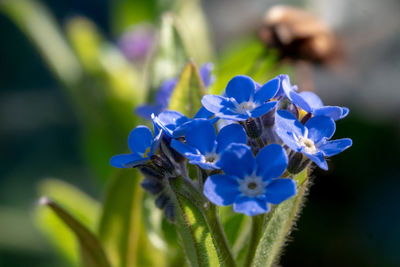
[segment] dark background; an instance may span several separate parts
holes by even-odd
[[[322,69],[315,69],[315,82],[317,90],[326,104],[344,104],[351,109],[350,116],[337,123],[336,138],[349,137],[355,142],[351,149],[333,158],[328,172],[317,170],[313,171],[313,183],[304,209],[281,259],[282,266],[400,266],[400,192],[400,157],[399,118],[400,95],[398,85],[400,39],[398,18],[391,18],[400,11],[398,1],[382,1],[377,6],[371,1],[348,1],[350,15],[337,14],[342,24],[331,23],[342,36],[348,52],[348,59],[342,69],[334,72]],[[16,225],[0,219],[2,237],[0,243],[0,266],[57,266],[61,264],[46,241],[30,223],[31,212],[37,199],[35,186],[42,178],[57,177],[77,186],[96,198],[101,198],[101,187],[86,168],[79,147],[79,129],[77,119],[62,90],[31,43],[9,19],[0,15],[0,199],[0,212],[13,213]],[[222,51],[225,44],[253,31],[257,21],[273,1],[262,1],[234,1],[228,6],[227,1],[208,1],[202,2],[218,49]],[[93,20],[112,41],[115,37],[110,34],[108,0],[65,1],[42,1],[52,11],[60,24],[73,15],[81,14]],[[287,1],[295,4],[309,7],[322,17],[335,18],[335,14],[325,12],[330,8],[328,1]],[[21,239],[6,235],[10,226],[19,229]],[[332,7],[331,11],[348,10]],[[364,20],[369,21],[370,25],[363,24]]]

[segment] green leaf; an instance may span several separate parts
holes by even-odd
[[[291,198],[276,206],[273,209],[268,216],[265,222],[264,230],[256,250],[251,266],[258,267],[271,266],[278,261],[281,250],[285,243],[286,238],[290,232],[290,230],[293,225],[302,206],[303,197],[307,187],[307,170],[302,172],[294,178],[298,183],[298,191],[296,196]]]
[[[231,247],[233,247],[233,251],[237,253],[242,246],[245,238],[249,230],[249,221],[250,223],[249,217],[243,214],[234,212],[231,206],[220,206],[219,209],[219,215],[221,219],[225,232],[228,241]]]
[[[164,256],[161,251],[150,243],[142,221],[142,209],[143,191],[140,186],[141,175],[134,169],[124,169],[116,171],[115,175],[108,185],[105,201],[98,232],[102,243],[113,266],[119,267],[150,266],[161,266],[165,263]]]
[[[196,187],[197,186],[187,179],[178,179],[170,180],[170,189],[177,215],[176,218],[176,228],[179,235],[187,258],[192,266],[227,266],[232,267],[236,266],[229,245],[227,241],[221,224],[217,215],[217,210],[216,206],[210,203]]]
[[[1,205],[0,208],[0,248],[4,250],[29,253],[33,254],[40,253],[46,253],[48,250],[47,242],[43,236],[33,224],[30,212],[24,210],[16,209],[15,207],[5,206]]]
[[[285,73],[283,65],[278,65],[278,59],[276,51],[272,50],[267,50],[263,44],[256,39],[248,39],[234,45],[226,49],[222,56],[218,61],[216,65],[216,75],[217,79],[210,89],[211,94],[220,94],[224,91],[226,86],[230,79],[237,75],[247,75],[251,77],[256,81],[260,83],[263,83],[281,73]]]
[[[176,14],[176,22],[175,24],[182,38],[186,50],[189,56],[195,61],[201,63],[207,62],[211,60],[213,55],[213,48],[210,40],[210,36],[207,21],[201,6],[201,1],[197,0],[177,0],[173,10],[174,14]]]
[[[114,0],[110,3],[110,7],[111,24],[112,30],[115,35],[120,35],[123,31],[137,23],[141,22],[150,21],[154,21],[158,15],[157,4],[158,0],[148,0],[144,1],[138,0]]]
[[[139,184],[140,180],[140,175],[136,170],[132,169],[117,170],[115,177],[110,181],[103,206],[103,211],[99,226],[99,235],[111,262],[113,266],[136,266],[137,258],[137,252],[139,244],[139,235],[141,224],[141,207],[142,191]]]
[[[82,122],[83,130],[83,140],[81,146],[84,150],[88,162],[103,182],[111,176],[112,170],[111,165],[105,164],[105,160],[126,149],[126,139],[129,132],[134,126],[136,118],[132,116],[132,111],[137,104],[142,101],[145,94],[137,70],[124,58],[116,47],[107,42],[94,23],[83,17],[77,17],[69,20],[66,26],[68,37],[85,71],[86,76],[80,85],[79,95],[72,99],[79,110],[78,114]]]
[[[200,77],[198,69],[196,65],[191,61],[185,66],[180,76],[177,84],[174,90],[170,99],[169,108],[167,109],[179,111],[187,116],[193,117],[196,113],[202,106],[201,99],[205,93],[204,85]]]
[[[176,210],[176,227],[186,256],[189,262],[192,267],[207,266],[220,266],[216,250],[207,224],[201,212],[193,203],[183,196],[176,192],[175,191],[173,199]]]
[[[44,195],[49,197],[62,205],[71,214],[76,218],[87,228],[93,231],[96,227],[100,208],[99,203],[75,187],[63,181],[55,179],[47,179],[40,182],[38,188],[38,193],[42,196]],[[73,266],[78,266],[79,260],[79,246],[74,235],[70,229],[55,213],[48,209],[39,208],[36,209],[34,214],[35,222],[38,227],[46,236],[57,250],[68,263]]]
[[[154,54],[147,69],[148,85],[152,90],[147,98],[149,103],[152,98],[155,91],[166,79],[178,76],[182,68],[189,58],[185,49],[182,39],[175,26],[175,18],[171,13],[167,13],[162,16],[160,29],[157,43]]]
[[[82,263],[84,266],[93,267],[109,267],[111,266],[101,245],[96,236],[87,228],[63,208],[48,198],[46,197],[42,197],[39,204],[49,207],[69,228],[75,235],[79,242],[81,251]]]

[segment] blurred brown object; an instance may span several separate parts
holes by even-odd
[[[303,9],[286,6],[276,6],[268,10],[264,18],[263,23],[258,32],[259,37],[264,44],[269,48],[275,48],[279,50],[282,59],[303,60],[313,63],[322,64],[329,64],[339,61],[342,57],[342,50],[338,39],[329,27],[325,25],[322,21]]]

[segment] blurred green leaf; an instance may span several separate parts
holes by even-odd
[[[188,60],[188,56],[185,50],[182,39],[175,26],[175,19],[173,15],[169,13],[167,13],[162,16],[161,25],[156,48],[155,47],[155,52],[151,59],[147,70],[148,86],[151,90],[147,98],[150,103],[154,93],[165,79],[178,76],[182,68]]]
[[[184,196],[179,193],[179,181],[173,181],[175,190],[171,190],[173,194],[173,200],[176,211],[176,228],[181,241],[184,252],[191,266],[195,267],[198,266],[220,266],[216,249],[213,243],[213,240],[210,231],[201,211],[189,200]]]
[[[102,247],[96,236],[87,228],[63,208],[48,198],[46,197],[42,197],[39,204],[49,207],[69,228],[75,235],[79,242],[80,246],[82,265],[90,267],[110,267],[110,265]]]
[[[285,240],[291,229],[302,206],[303,197],[307,187],[307,177],[308,173],[307,170],[297,175],[298,176],[293,178],[297,181],[303,181],[303,183],[298,183],[298,190],[297,195],[276,206],[269,214],[264,224],[264,230],[256,250],[251,266],[258,267],[271,266],[277,262],[281,250],[285,243]]]
[[[250,223],[249,217],[244,215],[240,213],[237,213],[233,211],[231,206],[223,206],[219,208],[219,215],[221,219],[225,232],[228,241],[234,252],[237,252],[242,247],[243,243],[243,238],[245,238],[249,230],[249,221]]]
[[[213,54],[213,48],[210,39],[208,24],[201,6],[201,1],[197,0],[177,0],[173,10],[176,15],[175,19],[176,23],[175,24],[182,38],[186,50],[191,59],[200,63],[204,63],[212,60]]]
[[[54,179],[46,179],[39,184],[38,191],[41,196],[45,195],[59,203],[64,207],[87,228],[93,231],[96,227],[99,214],[99,204],[93,199],[85,194],[75,187],[63,181]],[[39,208],[35,210],[35,219],[38,226],[65,259],[73,266],[78,266],[79,260],[79,248],[74,235],[69,228],[55,213],[47,209]]]
[[[73,100],[80,103],[80,116],[84,130],[82,146],[88,161],[103,182],[111,176],[111,167],[108,163],[110,157],[117,153],[121,153],[126,147],[127,135],[134,126],[136,119],[133,115],[133,110],[136,105],[141,102],[145,93],[137,71],[122,55],[117,48],[106,41],[93,23],[81,16],[67,21],[67,34],[84,68],[86,75],[81,84],[80,97]]]
[[[154,255],[154,251],[150,249],[146,251],[147,243],[147,237],[142,225],[142,198],[143,192],[140,187],[140,175],[135,169],[124,169],[116,171],[116,175],[110,182],[104,203],[104,207],[99,228],[99,232],[100,238],[105,248],[113,266],[129,267],[134,266],[144,266],[138,264],[141,260],[146,259],[147,254]],[[144,252],[145,255],[139,255]]]
[[[140,0],[114,0],[110,3],[111,7],[111,24],[112,30],[114,34],[119,35],[125,30],[129,27],[141,22],[146,22],[153,21],[157,18],[158,14],[158,9],[157,0],[148,0],[144,1]]]
[[[202,106],[201,101],[202,98],[205,93],[205,89],[197,67],[191,60],[185,67],[182,72],[180,76],[177,84],[171,96],[169,105],[168,109],[178,111],[186,115],[186,116],[193,117],[196,113]]]
[[[82,75],[82,69],[75,55],[66,42],[56,21],[46,8],[40,2],[33,0],[2,0],[0,3],[0,11],[10,18],[32,41],[38,49],[54,74],[59,80],[69,87],[70,91],[76,89],[74,86],[78,83]]]
[[[230,79],[237,75],[247,75],[252,77],[257,82],[263,83],[274,77],[282,72],[286,66],[282,65],[278,65],[277,59],[277,53],[273,50],[267,50],[263,44],[255,39],[248,39],[234,45],[226,50],[216,64],[216,75],[217,79],[210,89],[211,94],[220,94],[224,91],[226,86]]]
[[[11,207],[5,206],[0,206],[0,250],[11,250],[19,252],[38,253],[42,253],[47,251],[46,241],[37,229],[32,223],[31,219],[31,214],[25,210],[22,210]]]

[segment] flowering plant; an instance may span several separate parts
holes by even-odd
[[[276,260],[280,249],[298,211],[308,185],[309,173],[313,163],[325,170],[329,169],[326,158],[338,154],[352,145],[351,138],[330,140],[335,131],[335,120],[345,117],[348,113],[348,108],[324,106],[316,94],[309,92],[296,93],[298,87],[290,85],[288,75],[280,75],[264,84],[260,85],[247,76],[241,75],[232,78],[227,85],[223,96],[206,94],[201,98],[202,106],[193,118],[188,117],[178,111],[166,110],[151,115],[154,126],[154,136],[146,126],[138,126],[131,133],[127,142],[133,154],[113,156],[110,164],[119,168],[137,167],[145,178],[141,185],[149,193],[155,196],[155,205],[163,210],[166,218],[175,225],[188,261],[194,266],[205,264],[211,264],[213,260],[224,266],[235,266],[240,263],[246,266],[260,266],[266,262],[270,264]],[[247,243],[234,253],[225,233],[231,231],[228,227],[240,227],[240,225],[223,225],[217,208],[231,205],[233,210],[224,211],[232,216],[236,213],[252,217],[253,224]],[[189,63],[188,67],[198,71],[193,63]],[[201,239],[203,235],[211,237],[209,241]],[[200,102],[200,99],[192,98],[192,102]],[[175,107],[183,112],[183,105]],[[202,228],[202,235],[195,234]],[[171,96],[177,95],[171,88]],[[237,236],[243,234],[238,229]]]
[[[162,1],[112,1],[113,9],[124,13],[115,15],[117,35],[129,28],[124,23],[137,24],[135,30],[122,37],[117,46],[98,30],[93,22],[83,17],[72,18],[66,23],[65,36],[54,23],[49,11],[36,0],[3,0],[0,7],[34,42],[77,110],[82,130],[82,149],[89,166],[106,190],[102,204],[65,182],[50,180],[40,185],[41,204],[51,209],[39,209],[35,212],[39,226],[71,266],[131,267],[142,266],[227,266],[270,266],[279,260],[282,247],[298,214],[310,182],[310,173],[314,165],[326,170],[328,166],[326,158],[336,155],[352,145],[349,138],[331,140],[335,130],[335,121],[342,119],[349,113],[348,108],[324,105],[319,97],[311,92],[298,92],[297,86],[292,86],[287,75],[279,75],[268,81],[279,68],[275,51],[265,51],[265,47],[254,39],[220,58],[214,57],[200,3],[194,0],[179,0],[170,8]],[[143,8],[147,10],[145,21],[160,21],[159,25],[142,24],[135,20]],[[216,64],[216,77],[212,74],[213,64],[207,63],[198,68],[194,62],[206,62],[212,59]],[[123,152],[126,136],[129,131],[127,153],[116,155]],[[266,83],[259,84],[249,76]],[[140,125],[132,130],[132,124]],[[145,125],[150,119],[152,125]],[[111,167],[107,162],[111,157]]]

